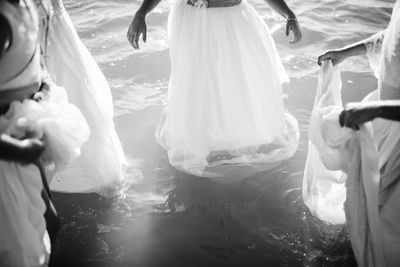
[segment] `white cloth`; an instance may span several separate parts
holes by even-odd
[[[45,205],[41,196],[41,192],[43,187],[39,171],[37,167],[33,165],[27,165],[23,166],[13,162],[0,161],[0,216],[1,220],[0,235],[0,265],[6,267],[13,267],[17,266],[26,267],[31,267],[44,266],[50,252],[45,246],[46,224],[43,215],[45,211]]]
[[[297,120],[284,110],[281,84],[288,80],[268,27],[260,16],[245,0],[237,6],[214,8],[204,8],[188,5],[186,0],[177,0],[170,14],[168,27],[170,44],[171,72],[165,120],[155,135],[160,143],[167,151],[170,163],[178,169],[199,176],[218,178],[225,175],[217,171],[218,167],[227,164],[232,168],[250,164],[279,162],[292,156],[297,149],[299,136]]]
[[[342,106],[341,97],[341,85],[340,72],[334,71],[331,65],[325,64],[321,70],[313,109],[310,120],[309,133],[309,149],[304,173],[302,194],[305,203],[310,209],[312,213],[321,219],[328,222],[338,224],[346,222],[343,207],[346,191],[344,186],[345,176],[343,172],[333,166],[340,165],[340,158],[338,154],[339,150],[332,150],[326,143],[322,129],[324,129],[322,124],[324,121],[322,116],[329,112],[334,107],[340,110]],[[345,142],[349,139],[350,130],[339,131],[340,135],[337,136],[337,144],[341,141]],[[339,162],[334,162],[332,168],[328,169],[323,163],[330,165],[330,161],[339,160]],[[336,119],[338,123],[338,118],[334,118],[332,122]],[[331,157],[332,153],[337,157]]]
[[[379,218],[379,164],[378,151],[372,138],[371,124],[361,125],[359,131],[355,132],[347,128],[342,128],[339,123],[339,114],[343,110],[341,100],[341,80],[339,70],[332,67],[332,61],[323,62],[319,80],[316,99],[310,121],[309,136],[310,140],[308,156],[305,169],[303,184],[303,199],[312,212],[321,219],[330,223],[343,223],[347,220],[347,226],[352,244],[353,250],[359,266],[383,266],[382,235]],[[343,210],[343,201],[346,208]]]
[[[0,161],[0,216],[1,220],[0,235],[0,266],[19,266],[23,267],[44,266],[50,252],[50,246],[46,230],[46,224],[44,219],[45,205],[41,196],[43,186],[40,173],[37,166],[31,165],[22,165],[14,162]],[[76,107],[68,103],[65,89],[52,85],[51,90],[43,92],[43,99],[39,102],[28,100],[21,102],[12,102],[8,112],[0,117],[0,133],[4,133],[18,139],[23,139],[28,135],[43,139],[46,147],[42,157],[46,168],[52,171],[62,170],[76,157],[80,155],[80,146],[89,138],[89,129],[82,115]]]
[[[359,159],[354,158],[358,151],[350,148],[338,153],[339,161],[349,161],[346,153],[355,159],[347,168],[348,176],[346,184],[348,188],[347,199],[345,195],[333,196],[317,183],[327,177],[311,171],[316,168],[311,165],[314,161],[313,157],[319,159],[318,155],[313,155],[314,151],[310,150],[305,172],[303,188],[303,197],[310,210],[319,217],[332,223],[344,222],[339,202],[345,202],[346,216],[351,243],[359,266],[397,266],[400,261],[400,158],[400,123],[376,118],[372,123],[372,134],[373,142],[377,149],[377,159],[372,158],[376,152],[371,148],[372,143],[363,132],[357,133],[361,152]],[[398,0],[393,9],[392,17],[389,26],[384,32],[377,34],[366,40],[367,54],[374,72],[378,79],[378,89],[374,91],[364,98],[364,102],[393,99],[400,99],[400,3]],[[336,208],[332,217],[325,217],[318,211],[322,208],[315,204],[321,201],[331,201],[332,197],[336,197],[335,202]],[[344,184],[336,183],[345,179],[338,179],[340,173],[332,176],[326,183],[330,185],[335,184],[341,192],[345,190]],[[379,180],[375,176],[377,162],[379,169]],[[361,166],[360,172],[357,176],[357,166]],[[322,137],[326,138],[330,132],[325,132]],[[380,209],[378,215],[372,215],[376,213],[376,209]],[[315,128],[310,128],[310,132],[314,132]],[[312,143],[312,135],[309,135]],[[361,179],[355,179],[358,175]],[[376,188],[379,182],[379,189]]]
[[[96,192],[106,195],[112,195],[116,193],[113,188],[118,186],[123,181],[122,166],[127,162],[118,136],[114,128],[112,95],[107,81],[94,59],[79,38],[68,14],[64,8],[61,0],[41,1],[51,9],[47,11],[51,16],[48,24],[49,30],[46,43],[44,32],[42,36],[42,48],[45,54],[45,67],[56,84],[64,87],[68,93],[69,101],[80,109],[88,123],[91,131],[90,139],[83,145],[81,156],[74,160],[69,167],[62,172],[58,172],[50,185],[51,190],[70,192]],[[44,21],[42,30],[45,31],[46,23]]]

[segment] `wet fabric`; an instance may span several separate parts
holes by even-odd
[[[344,193],[345,187],[333,179],[339,177],[336,173],[332,179],[328,179],[328,184],[338,184],[337,189],[343,194],[329,194],[319,185],[312,185],[314,180],[322,179],[324,177],[309,179],[307,172],[308,164],[306,168],[303,189],[303,197],[312,212],[321,218],[331,223],[344,222],[344,218],[340,208],[340,202],[346,201],[346,216],[351,241],[359,266],[397,266],[400,261],[400,229],[399,225],[400,217],[400,210],[398,206],[400,202],[400,123],[382,119],[374,119],[371,124],[372,129],[370,132],[377,150],[378,160],[367,162],[361,156],[360,164],[365,165],[369,162],[371,168],[378,162],[380,179],[377,198],[374,188],[373,194],[365,189],[365,200],[362,200],[362,192],[355,190],[347,192],[347,199]],[[400,35],[400,3],[398,0],[394,6],[391,20],[386,30],[364,41],[367,48],[367,54],[371,66],[378,80],[378,88],[364,98],[362,102],[368,102],[382,100],[400,100],[400,94]],[[370,226],[377,224],[378,229],[375,235],[371,234],[369,239],[368,235],[361,232],[369,229],[359,227],[357,212],[360,207],[366,207],[366,211],[374,211],[378,208],[378,217],[367,217],[371,222]],[[321,199],[333,200],[337,208],[331,217],[323,217],[319,212],[316,203]],[[375,185],[376,180],[371,177],[367,179],[361,175],[364,185]],[[358,182],[349,175],[347,179],[347,185],[359,189],[353,184]],[[382,246],[384,262],[380,262],[379,251],[379,246]],[[369,240],[376,249],[372,251],[365,247]],[[356,161],[349,172],[358,166]],[[312,192],[322,192],[313,196]],[[310,187],[315,189],[307,191]],[[369,146],[363,145],[363,149]],[[310,201],[307,199],[315,199]]]
[[[189,5],[184,1],[178,0],[170,13],[168,29],[170,41],[171,72],[165,121],[162,122],[156,134],[157,140],[167,150],[170,163],[177,169],[194,175],[228,181],[230,175],[217,167],[228,166],[232,169],[238,169],[244,165],[275,163],[288,158],[294,154],[298,146],[299,132],[297,120],[290,114],[285,111],[282,96],[282,83],[289,81],[278,54],[268,26],[252,7],[245,1],[231,7],[214,8],[196,7]]]
[[[379,186],[380,180],[378,151],[372,136],[372,128],[371,123],[361,125],[359,131],[354,131],[348,128],[341,127],[339,123],[339,115],[343,109],[341,99],[341,81],[339,69],[333,67],[331,61],[326,61],[323,65],[321,70],[315,103],[310,121],[309,134],[310,139],[308,156],[305,169],[303,185],[303,199],[314,215],[327,222],[337,224],[346,222],[355,256],[360,266],[383,266],[382,236],[380,227],[379,212]]]
[[[36,1],[42,15],[41,44],[43,55],[44,66],[56,84],[65,88],[70,102],[78,107],[81,111],[89,125],[91,132],[90,138],[82,148],[81,155],[72,162],[68,168],[56,174],[50,185],[52,190],[66,192],[97,192],[109,197],[118,193],[118,189],[123,181],[123,167],[126,163],[124,152],[118,136],[114,128],[112,95],[107,81],[94,59],[80,39],[68,14],[65,9],[61,0]]]

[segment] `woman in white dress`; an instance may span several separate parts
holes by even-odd
[[[282,95],[282,83],[287,82],[288,78],[280,59],[268,27],[252,6],[245,0],[176,0],[169,17],[168,28],[170,46],[171,72],[165,121],[156,134],[159,143],[167,150],[170,163],[176,168],[194,175],[211,177],[221,175],[213,172],[213,168],[224,164],[237,163],[242,164],[277,162],[292,156],[297,149],[299,134],[296,119],[284,110]],[[144,0],[136,14],[128,30],[128,39],[134,48],[139,48],[138,42],[141,34],[146,42],[146,28],[145,17],[161,0]],[[301,37],[300,27],[294,13],[283,0],[269,0],[268,3],[287,19],[286,34],[294,32],[294,42],[300,41]]]
[[[322,161],[329,172],[324,171],[322,166],[315,165],[311,168],[316,159],[309,153],[304,180],[303,195],[306,203],[313,213],[323,218],[326,214],[321,211],[321,204],[329,202],[339,204],[344,202],[346,223],[354,252],[359,266],[397,266],[400,261],[400,150],[400,125],[399,120],[400,78],[400,0],[394,4],[391,20],[387,29],[361,42],[340,49],[329,51],[318,58],[319,63],[331,60],[335,66],[348,57],[356,55],[367,55],[378,81],[378,88],[365,97],[362,103],[348,104],[343,112],[336,113],[336,116],[321,115],[330,105],[319,105],[320,124],[317,128],[318,120],[312,119],[310,134],[311,142],[316,146]],[[329,98],[336,94],[340,94],[340,82],[334,82],[332,76],[325,73],[323,77],[327,83],[327,90],[320,99]],[[326,217],[328,222],[344,221],[343,214],[339,209],[335,216]],[[323,131],[328,123],[335,124],[336,130]],[[340,125],[359,131],[345,130],[340,130]],[[314,130],[319,128],[322,132],[318,134]],[[341,196],[332,192],[344,192]],[[320,134],[322,138],[314,138]],[[347,194],[345,190],[345,183],[347,188]],[[329,210],[329,205],[324,207]],[[334,87],[338,88],[335,93]]]
[[[40,63],[40,50],[38,46],[39,32],[39,23],[33,2],[29,0],[19,1],[9,1],[1,0],[0,6],[0,149],[0,267],[28,267],[47,266],[50,250],[50,242],[46,227],[45,213],[46,205],[42,193],[44,188],[42,167],[56,171],[63,169],[75,158],[79,155],[81,145],[88,139],[90,133],[86,122],[77,108],[69,103],[64,89],[51,84],[45,87],[42,82],[43,78]]]
[[[113,120],[113,105],[111,92],[107,81],[93,57],[81,41],[61,0],[34,0],[40,15],[41,23],[41,37],[42,63],[52,79],[58,85],[64,87],[67,91],[70,102],[78,107],[85,117],[91,130],[90,140],[83,146],[81,155],[64,171],[57,173],[50,186],[54,190],[68,192],[97,192],[110,197],[119,191],[116,191],[123,181],[122,169],[126,162],[125,156],[118,136],[115,130]]]

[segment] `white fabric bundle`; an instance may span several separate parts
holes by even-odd
[[[372,130],[370,124],[360,125],[360,130],[356,132],[346,128],[342,128],[339,123],[339,114],[343,110],[340,96],[341,86],[340,73],[338,69],[333,68],[331,60],[323,63],[320,75],[316,98],[311,118],[309,132],[309,150],[305,170],[303,184],[303,197],[306,204],[314,214],[324,221],[335,224],[347,222],[350,237],[357,261],[360,266],[383,266],[382,234],[379,218],[379,160],[378,151],[371,134]],[[342,208],[345,200],[345,209]]]

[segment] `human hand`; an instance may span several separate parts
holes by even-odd
[[[38,160],[45,149],[44,143],[41,140],[32,138],[33,139],[25,139],[20,141],[21,153],[21,157],[20,162],[23,163],[28,164],[36,162]]]
[[[294,36],[294,40],[288,42],[292,44],[297,43],[302,39],[302,35],[300,25],[297,20],[296,17],[290,17],[287,19],[286,30],[286,36],[289,36],[290,32],[293,32]]]
[[[143,42],[146,42],[147,32],[147,28],[145,20],[145,14],[141,12],[137,11],[129,27],[127,34],[127,38],[130,43],[133,47],[135,49],[139,49],[139,38],[142,33],[142,35]]]
[[[359,125],[372,120],[378,117],[379,111],[380,110],[376,107],[361,107],[353,106],[352,107],[351,102],[341,113],[339,116],[339,122],[342,127],[346,127],[350,128],[354,130],[359,130]]]
[[[319,66],[320,65],[321,65],[323,61],[328,60],[332,60],[332,62],[333,66],[334,66],[341,63],[345,58],[346,60],[346,56],[344,52],[340,50],[330,50],[323,54],[324,55],[319,56],[317,61]]]

